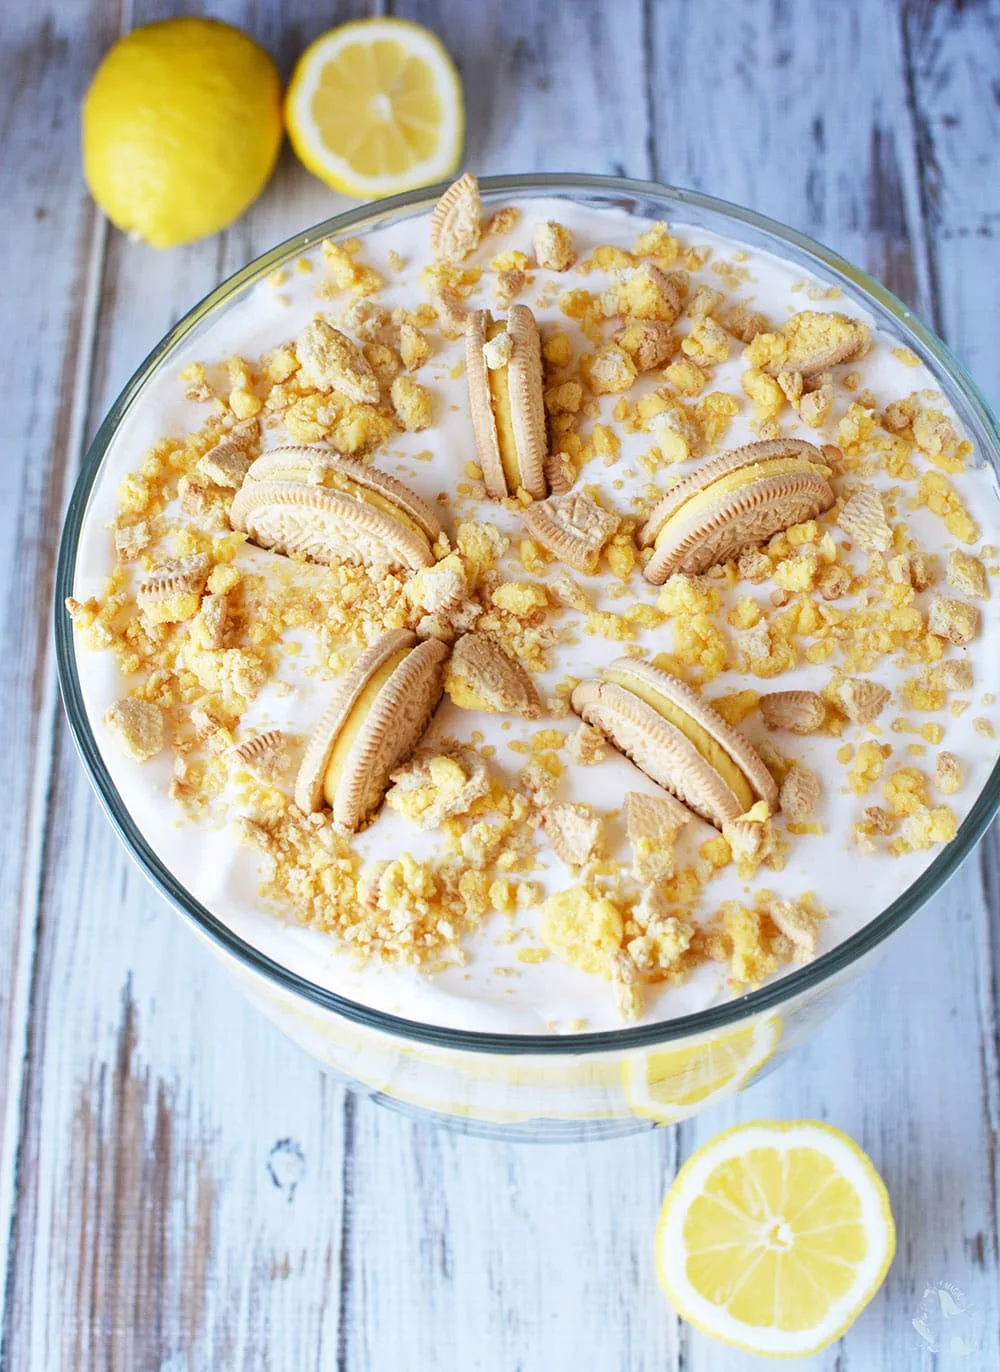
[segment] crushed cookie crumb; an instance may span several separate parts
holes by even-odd
[[[557,272],[565,272],[577,261],[571,231],[562,224],[550,220],[536,224],[532,232],[532,243],[537,263],[541,268]]]
[[[820,782],[815,772],[801,764],[796,763],[792,765],[782,783],[779,793],[779,808],[789,821],[799,823],[809,820],[813,815],[822,793]]]
[[[116,702],[105,714],[104,721],[124,754],[138,762],[144,762],[161,752],[165,744],[165,730],[163,713],[156,704],[137,698],[127,697]]]
[[[834,688],[837,704],[852,722],[865,725],[872,723],[877,719],[891,698],[891,692],[876,682],[862,678],[844,678],[836,683]]]
[[[409,431],[419,431],[427,428],[432,424],[433,416],[430,392],[423,386],[406,375],[398,375],[391,383],[391,397],[394,410],[403,428]]]
[[[474,750],[456,745],[435,749],[420,749],[404,766],[393,773],[385,803],[423,830],[439,829],[444,821],[455,816],[468,814],[475,802],[491,793],[491,781],[485,762]]]
[[[802,690],[768,693],[760,697],[760,709],[766,723],[770,729],[786,729],[797,734],[808,735],[821,728],[826,718],[827,708],[822,696],[815,692]]]
[[[379,400],[378,379],[361,350],[345,335],[320,317],[316,317],[296,339],[295,348],[303,376],[320,391],[338,391],[355,403],[377,404]]]
[[[965,595],[973,598],[989,599],[989,591],[985,566],[979,558],[955,548],[948,553],[946,572],[948,584]]]
[[[543,813],[541,823],[557,856],[565,863],[572,866],[583,866],[601,855],[604,847],[603,821],[594,812],[590,805],[581,803],[561,803],[549,806]]]
[[[839,527],[862,548],[870,552],[885,552],[891,547],[892,533],[886,518],[881,498],[878,492],[867,486],[855,490],[836,518]]]
[[[937,756],[935,763],[934,783],[937,789],[943,794],[955,794],[961,789],[964,778],[964,772],[960,761],[952,752],[942,751]]]
[[[979,631],[981,617],[979,609],[963,601],[938,596],[932,602],[928,617],[928,631],[934,634],[962,647],[972,641]]]

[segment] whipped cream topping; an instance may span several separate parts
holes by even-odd
[[[607,982],[555,959],[524,963],[516,954],[538,944],[538,910],[519,910],[513,919],[493,915],[466,943],[467,962],[434,974],[357,960],[330,938],[260,900],[259,856],[233,838],[231,804],[196,825],[186,822],[168,795],[172,759],[169,750],[140,767],[119,753],[101,718],[127,689],[112,655],[77,647],[77,662],[84,698],[104,761],[128,811],[154,851],[185,887],[247,943],[300,975],[346,997],[407,1018],[466,1030],[520,1033],[589,1031],[622,1027]],[[347,302],[316,300],[321,261],[316,249],[314,274],[291,272],[281,284],[261,283],[184,346],[148,381],[115,436],[92,494],[80,542],[75,596],[98,595],[112,565],[117,486],[152,443],[169,434],[180,435],[204,423],[205,407],[184,399],[177,373],[188,361],[219,361],[235,353],[251,360],[295,336],[320,308],[334,321]],[[879,787],[864,799],[849,792],[838,748],[872,735],[852,726],[844,737],[771,735],[778,748],[816,771],[825,789],[815,817],[825,832],[793,839],[782,871],[761,870],[753,884],[790,900],[809,890],[827,912],[818,944],[822,953],[862,928],[915,880],[939,851],[860,854],[850,832],[865,806],[881,802]],[[515,551],[524,530],[516,513],[486,500],[461,500],[454,492],[475,457],[460,342],[442,343],[416,377],[434,393],[435,423],[429,431],[397,434],[373,459],[439,508],[439,492],[450,495],[444,519],[452,531],[463,518],[490,521],[513,539],[502,566],[511,580],[531,581]],[[974,719],[998,716],[991,700],[1000,692],[996,584],[978,636],[959,653],[971,663],[975,679],[964,714],[914,715],[897,702],[883,714],[881,740],[894,748],[885,770],[911,764],[933,773],[934,748],[922,758],[906,752],[919,735],[889,732],[889,721],[898,714],[944,724],[942,747],[959,756],[966,775],[960,793],[944,798],[961,820],[973,804],[995,761],[997,744],[975,732]],[[670,225],[686,244],[711,247],[713,259],[738,257],[747,278],[736,294],[777,324],[801,309],[839,310],[874,323],[851,299],[813,299],[798,266],[697,229]],[[532,227],[551,218],[571,229],[580,262],[600,243],[629,249],[649,223],[619,211],[539,199],[524,202],[522,218],[508,235],[483,242],[474,262],[513,248],[532,254]],[[313,672],[307,652],[285,661],[242,719],[243,735],[273,727],[306,736],[326,706],[332,683]],[[426,217],[404,219],[367,234],[361,254],[387,281],[378,303],[410,308],[423,297],[417,278],[430,259]],[[482,737],[495,748],[492,771],[513,784],[534,734],[544,726],[572,732],[576,717],[532,721],[460,711],[445,697],[426,739]],[[589,463],[579,480],[601,487],[608,504],[627,513],[648,490],[651,477],[636,461],[655,439],[648,433],[627,434],[608,417],[618,396],[601,396],[602,417],[622,438],[615,464]],[[590,802],[601,814],[619,808],[626,792],[658,789],[629,762],[609,748],[605,761],[587,768],[566,762],[558,799]],[[883,406],[914,391],[939,389],[931,372],[894,354],[899,341],[879,333],[869,354],[851,367]],[[728,998],[723,965],[703,964],[683,986],[649,985],[646,1022],[692,1013]],[[543,698],[567,677],[588,678],[624,652],[625,644],[581,632],[551,650],[551,669],[535,679]],[[432,856],[442,841],[386,807],[354,844],[364,857]],[[559,310],[558,295],[577,286],[597,291],[606,277],[573,269],[556,277],[541,271],[517,299],[534,308],[541,326],[556,325],[583,347],[576,325]],[[993,471],[973,464],[948,478],[980,525],[982,545],[1000,545],[1000,510]],[[805,662],[768,682],[728,669],[702,688],[707,700],[737,690],[821,689],[830,679],[834,659],[819,666]],[[899,513],[923,549],[944,555],[955,544],[940,519],[925,508],[909,509],[916,486],[907,482],[898,498]],[[705,917],[725,900],[752,899],[732,865],[705,886],[698,912]],[[598,609],[623,610],[622,583],[604,571],[581,580]],[[827,441],[851,397],[839,385],[831,421],[820,436],[785,410],[782,433],[817,443]],[[540,869],[530,874],[550,894],[576,879],[540,839]],[[709,386],[741,397],[742,347],[735,343]],[[871,676],[894,692],[921,668],[884,657]],[[744,399],[721,447],[754,441],[751,402]],[[678,842],[678,866],[695,860],[698,846],[716,831],[696,820]],[[608,847],[624,863],[628,854],[621,815],[607,820]],[[671,649],[670,623],[636,637],[652,653]],[[239,565],[266,570],[273,556],[248,545],[238,556]],[[625,594],[655,604],[658,589],[642,582],[637,569]],[[749,592],[764,600],[772,587],[742,584],[724,598],[724,609]],[[756,711],[740,726],[752,741],[769,736]],[[658,486],[695,467],[692,461],[657,473]],[[486,273],[470,304],[491,304]],[[264,429],[265,449],[288,441],[279,429]],[[691,282],[720,286],[708,267]],[[881,473],[873,479],[884,491],[901,484]],[[405,260],[401,272],[389,268],[390,252]],[[552,562],[546,579],[564,570]]]

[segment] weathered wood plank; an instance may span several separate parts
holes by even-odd
[[[662,1192],[674,1169],[673,1140],[669,1132],[590,1147],[571,1145],[529,1147],[465,1138],[358,1106],[352,1191],[350,1320],[346,1328],[347,1366],[353,1369],[405,1366],[436,1372],[460,1366],[545,1372],[552,1368],[628,1368],[630,1372],[658,1372],[676,1365],[674,1320],[658,1292],[653,1268],[652,1237]]]
[[[903,0],[903,34],[911,70],[910,89],[924,207],[933,244],[933,307],[939,329],[957,352],[994,406],[1000,405],[1000,357],[994,344],[995,323],[1000,305],[1000,283],[997,278],[997,242],[1000,237],[1000,184],[997,176],[1000,111],[997,72],[1000,67],[1000,6],[993,0],[971,5],[939,5]]]
[[[932,277],[936,323],[995,409],[1000,405],[1000,361],[994,339],[1000,292],[997,276],[997,242],[1000,237],[1000,185],[997,175],[1000,134],[1000,6],[993,0],[974,6],[934,6],[907,0],[903,13],[923,201],[933,243]],[[983,908],[969,929],[976,975],[964,984],[971,1007],[974,1000],[980,1031],[978,1074],[982,1111],[991,1125],[983,1162],[989,1182],[990,1211],[970,1215],[971,1240],[967,1243],[967,1264],[996,1283],[1000,1221],[1000,1022],[1000,925],[1000,829],[996,824],[980,848],[978,866]],[[983,1327],[992,1334],[997,1324],[995,1300],[985,1303]],[[996,1344],[983,1338],[983,1350],[1000,1363]]]
[[[893,288],[910,301],[927,299],[927,252],[922,227],[910,120],[907,113],[903,45],[891,8],[858,3],[804,7],[773,0],[758,0],[736,7],[706,6],[687,0],[679,5],[651,7],[655,75],[649,94],[656,137],[654,167],[657,178],[695,187],[751,207],[813,235],[884,278],[892,274]]]
[[[638,176],[649,175],[648,126],[641,91],[644,57],[642,5],[636,0],[616,0],[611,4],[569,5],[553,0],[532,0],[516,5],[474,5],[462,0],[397,0],[387,6],[392,13],[427,24],[440,35],[455,58],[464,83],[467,111],[466,166],[479,173],[576,170]]]
[[[0,749],[10,768],[0,801],[0,1062],[0,1234],[5,1254],[16,1182],[14,1170],[34,942],[34,915],[50,768],[51,732],[56,706],[53,675],[45,667],[52,566],[51,544],[65,492],[66,452],[79,447],[89,376],[103,231],[78,182],[75,122],[79,64],[93,61],[113,30],[114,19],[86,0],[64,5],[45,5],[6,16],[0,59],[5,76],[0,93],[0,120],[6,152],[0,169],[0,250],[8,266],[2,285],[5,328],[0,343],[0,399],[7,441],[7,494],[0,510],[0,583],[5,587],[0,619],[0,694],[9,705],[0,719]],[[30,346],[18,327],[29,324]]]

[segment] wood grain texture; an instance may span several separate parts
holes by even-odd
[[[218,238],[161,256],[103,229],[77,182],[76,103],[91,68],[116,32],[175,10],[166,0],[129,9],[77,0],[9,18],[1,58],[19,79],[0,88],[6,142],[0,243],[17,263],[7,316],[37,320],[31,349],[6,334],[0,379],[19,486],[0,510],[5,645],[0,745],[15,764],[0,801],[0,1047],[4,1052],[0,1218],[6,1277],[0,1365],[13,1369],[132,1370],[450,1368],[535,1372],[588,1367],[698,1372],[759,1367],[679,1326],[656,1291],[651,1244],[658,1203],[682,1157],[728,1123],[761,1116],[826,1118],[853,1133],[884,1171],[900,1221],[900,1251],[885,1290],[840,1345],[806,1365],[822,1371],[999,1368],[997,1274],[996,844],[904,930],[856,998],[781,1069],[733,1103],[684,1128],[599,1146],[533,1148],[461,1138],[346,1095],[268,1026],[130,865],[91,795],[55,706],[47,624],[51,557],[70,472],[109,402],[148,348],[196,298],[255,253],[337,208],[337,200],[284,154],[274,181],[250,214]],[[434,26],[455,54],[469,93],[469,165],[478,171],[601,169],[698,185],[810,231],[878,274],[944,331],[996,402],[1000,397],[996,348],[998,3],[894,4],[619,0],[573,6],[542,0],[502,8],[453,0],[380,5]],[[210,12],[249,27],[287,68],[311,36],[366,6],[221,1]],[[911,1325],[926,1285],[955,1282],[977,1309],[958,1332],[976,1340],[976,1354],[930,1353]]]
[[[0,800],[0,1052],[5,1069],[0,1077],[0,1234],[9,1232],[16,1185],[15,1169],[40,870],[51,775],[49,761],[57,698],[47,649],[53,539],[66,489],[68,452],[80,448],[82,409],[89,386],[99,266],[106,231],[77,184],[78,155],[72,130],[82,83],[81,63],[92,63],[115,31],[116,18],[81,0],[60,7],[45,5],[5,17],[0,112],[6,154],[0,163],[0,248],[13,269],[4,275],[4,328],[0,346],[0,383],[8,444],[6,496],[0,509],[0,582],[4,589],[0,614],[0,694],[15,706],[0,717],[0,748],[11,769]],[[18,325],[28,322],[33,346],[26,348]]]
[[[904,32],[924,209],[931,243],[934,323],[971,372],[995,411],[1000,404],[1000,359],[994,337],[1000,293],[997,271],[1000,236],[1000,184],[997,149],[1000,138],[1000,4],[939,7],[910,0],[904,12]],[[970,927],[976,976],[965,985],[970,1002],[974,988],[978,1041],[979,1112],[987,1124],[986,1152],[981,1164],[991,1203],[990,1221],[973,1233],[966,1249],[973,1264],[982,1268],[985,1279],[997,1283],[1000,1197],[1000,1025],[1000,828],[995,824],[976,854],[974,881],[982,897],[981,914]],[[987,1328],[996,1329],[997,1319],[988,1300]],[[989,1343],[989,1353],[1000,1366],[998,1345]]]
[[[638,176],[650,175],[649,126],[642,96],[646,19],[642,0],[576,5],[531,0],[515,5],[476,5],[464,0],[399,0],[387,6],[391,12],[427,24],[443,38],[455,58],[465,86],[468,126],[465,164],[478,172],[585,171]]]

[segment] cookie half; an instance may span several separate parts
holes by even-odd
[[[393,772],[409,758],[419,742],[442,696],[444,665],[449,649],[438,640],[419,641],[409,630],[393,630],[362,654],[338,685],[333,698],[309,740],[296,781],[295,802],[307,814],[329,805],[336,823],[347,830],[356,830],[381,803]]]
[[[593,574],[597,571],[601,550],[621,525],[621,516],[606,510],[585,492],[578,491],[550,497],[543,501],[535,501],[525,509],[522,518],[532,538],[564,563],[584,573]]]
[[[482,232],[482,205],[477,178],[470,173],[465,173],[447,188],[437,203],[431,215],[429,227],[430,242],[435,258],[447,261],[461,261],[477,246]]]
[[[830,472],[819,449],[802,440],[780,439],[754,443],[721,454],[675,484],[653,509],[640,531],[640,543],[655,549],[643,572],[648,581],[660,585],[674,572],[700,573],[735,556],[745,548],[765,541],[777,532],[815,516],[832,505],[836,497],[827,479]]]
[[[806,310],[796,313],[777,329],[776,334],[765,335],[761,342],[752,339],[746,353],[748,361],[775,376],[783,372],[797,372],[804,377],[811,377],[836,365],[862,356],[870,347],[871,331],[864,323],[838,312],[823,312]],[[784,345],[773,356],[768,345],[777,335]],[[763,354],[758,361],[757,350]]]
[[[454,645],[445,678],[445,687],[454,704],[460,708],[479,710],[489,713],[517,713],[527,719],[538,719],[542,712],[538,692],[530,676],[521,664],[509,656],[486,634],[473,631],[462,635]]]
[[[433,541],[443,530],[432,509],[405,485],[378,469],[342,458],[304,456],[309,450],[289,450],[267,453],[264,467],[251,472],[234,499],[229,515],[234,528],[245,531],[257,545],[322,563],[346,562],[418,569],[434,564]]]
[[[444,530],[433,507],[397,478],[370,464],[344,457],[323,446],[294,445],[276,448],[264,453],[252,463],[246,475],[246,482],[272,481],[295,482],[337,490],[364,500],[378,507],[386,508],[382,501],[407,515],[433,542]]]
[[[717,827],[747,812],[758,798],[777,808],[777,788],[770,773],[748,740],[719,716],[696,692],[671,674],[639,660],[625,657],[616,660],[602,674],[602,681],[586,681],[577,686],[571,698],[572,708],[593,726],[602,730],[614,745],[662,787]]]
[[[534,315],[527,306],[515,304],[508,309],[506,321],[494,320],[488,309],[471,312],[466,327],[466,359],[472,423],[479,460],[488,494],[496,500],[515,495],[521,487],[535,499],[544,499],[547,493],[546,470],[547,449],[540,337]]]

